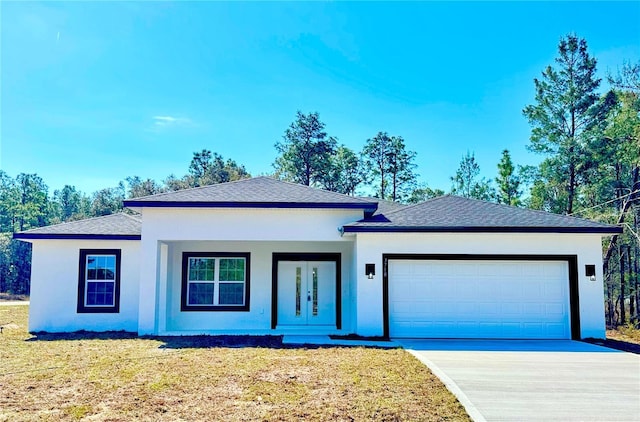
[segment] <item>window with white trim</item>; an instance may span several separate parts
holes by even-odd
[[[120,263],[121,251],[118,249],[81,249],[80,253],[78,291],[78,304],[77,311],[80,313],[109,313],[119,312],[120,274]]]
[[[249,253],[219,253],[183,252],[182,294],[182,310],[190,311],[199,310],[248,310],[249,274]]]

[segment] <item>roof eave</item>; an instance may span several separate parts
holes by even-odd
[[[131,208],[141,208],[145,207],[154,208],[284,208],[288,209],[297,208],[314,209],[312,208],[323,209],[352,209],[373,210],[377,209],[377,203],[344,203],[322,202],[247,202],[225,201],[216,202],[200,201],[147,201],[125,200],[122,205]]]
[[[343,226],[344,233],[423,233],[427,232],[436,233],[537,233],[564,233],[587,234],[610,234],[610,235],[622,233],[622,228],[616,227],[514,227],[482,227],[472,226],[468,227],[462,226],[453,226],[449,227],[445,226],[429,227],[393,226],[347,226]]]
[[[67,240],[125,240],[129,241],[134,240],[141,241],[141,235],[127,234],[82,234],[60,233],[13,233],[13,239],[30,241],[28,240],[47,239],[52,240],[56,239],[58,240],[62,239]]]

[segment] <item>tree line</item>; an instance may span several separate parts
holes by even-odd
[[[534,81],[535,99],[521,111],[532,127],[527,149],[542,157],[538,166],[522,166],[514,163],[508,150],[503,150],[493,179],[483,178],[473,151],[468,151],[451,177],[451,186],[448,192],[418,182],[416,152],[411,150],[402,136],[381,131],[365,140],[360,150],[356,151],[339,142],[337,137],[329,134],[318,112],[298,112],[281,139],[274,144],[277,155],[271,176],[348,195],[370,195],[381,199],[406,203],[414,203],[447,193],[510,205],[587,218],[623,226],[624,234],[607,239],[603,247],[607,320],[610,325],[637,323],[640,304],[639,256],[640,184],[640,63],[624,63],[616,73],[607,75],[608,90],[601,92],[602,81],[597,76],[597,60],[590,55],[586,41],[571,33],[560,40],[554,63],[547,66]],[[44,181],[35,174],[20,174],[14,178],[0,171],[0,232],[4,233],[0,238],[0,291],[27,293],[29,286],[30,245],[11,240],[11,233],[49,224],[108,214],[121,211],[123,199],[242,179],[251,176],[244,166],[207,149],[194,153],[186,174],[180,178],[170,174],[162,183],[136,176],[128,177],[116,186],[85,195],[70,184],[50,195]]]

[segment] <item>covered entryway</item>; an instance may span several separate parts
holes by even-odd
[[[330,253],[273,253],[272,328],[312,327],[325,327],[332,330],[341,329],[341,259],[340,254]]]
[[[575,269],[575,257],[555,257],[493,256],[475,255],[471,256],[426,255],[400,257],[386,256],[387,321],[386,332],[390,337],[407,338],[485,338],[508,339],[570,339],[579,329],[577,318],[577,294],[571,289],[572,277],[577,291],[577,278],[571,276]]]

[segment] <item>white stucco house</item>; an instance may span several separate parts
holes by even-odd
[[[123,330],[154,335],[233,334],[357,334],[365,336],[444,338],[574,339],[605,336],[601,236],[621,232],[617,227],[591,221],[451,196],[438,197],[416,205],[405,206],[367,198],[353,197],[263,177],[244,180],[127,200],[123,204],[137,214],[119,214],[60,224],[17,233],[13,237],[33,244],[29,330],[50,332]]]

